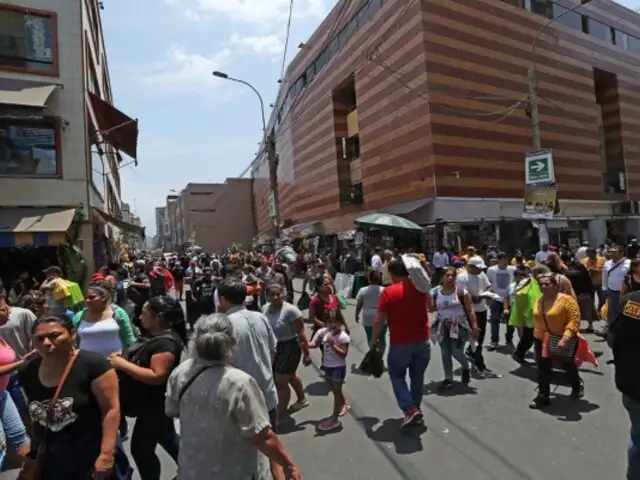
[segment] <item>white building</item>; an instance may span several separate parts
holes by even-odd
[[[136,227],[122,221],[119,166],[135,161],[138,130],[137,121],[114,108],[100,15],[103,3],[96,0],[0,0],[0,247],[23,246],[66,246],[68,251],[79,251],[70,247],[75,245],[82,253],[89,268],[115,258],[118,250],[114,243],[120,229],[135,231]]]

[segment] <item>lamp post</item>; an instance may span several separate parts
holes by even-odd
[[[271,135],[267,135],[267,128],[264,101],[261,94],[253,85],[246,81],[230,76],[226,73],[219,71],[215,71],[211,73],[218,78],[242,84],[251,89],[256,95],[260,103],[263,132],[263,145],[266,150],[269,167],[269,174],[271,195],[273,199],[274,209],[274,214],[273,218],[275,229],[276,239],[280,238],[280,215],[277,172],[278,164],[278,157],[276,153],[275,142],[275,138]]]
[[[532,45],[532,64],[528,71],[528,86],[529,98],[530,116],[532,135],[533,150],[537,151],[542,149],[541,141],[537,89],[537,72],[536,53],[537,43],[541,35],[546,29],[550,25],[559,18],[567,14],[576,10],[580,7],[590,2],[592,0],[580,0],[580,2],[572,7],[567,9],[558,15],[548,19],[540,28],[534,38]]]

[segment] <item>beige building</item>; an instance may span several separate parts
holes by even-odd
[[[119,253],[115,242],[121,230],[141,231],[122,220],[119,167],[126,162],[135,161],[138,129],[137,122],[112,106],[113,101],[100,15],[103,2],[95,0],[0,0],[0,246],[65,246],[71,251],[81,251],[89,268],[115,258]]]
[[[167,197],[168,236],[174,249],[184,245],[198,245],[208,252],[225,250],[235,243],[250,248],[255,231],[252,212],[252,179],[230,178],[223,183],[189,183],[179,195]]]

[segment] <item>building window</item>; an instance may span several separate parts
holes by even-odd
[[[614,38],[614,43],[618,46],[622,48],[627,49],[628,47],[628,38],[627,34],[616,29],[614,29],[614,34],[613,32]]]
[[[97,147],[93,146],[91,153],[91,165],[92,171],[91,173],[92,183],[96,190],[101,196],[103,200],[106,198],[105,191],[105,174],[107,174],[107,170],[102,156],[95,148]]]
[[[628,36],[628,44],[627,46],[629,50],[635,52],[639,52],[640,54],[640,39],[636,37],[629,35]]]
[[[0,9],[0,69],[24,71],[29,73],[58,76],[57,53],[56,17],[54,13],[35,12],[27,9],[2,5]]]
[[[557,18],[556,22],[578,31],[582,31],[582,15],[575,11],[567,12],[568,8],[555,4],[553,6],[553,18]]]
[[[0,120],[0,175],[21,175],[54,176],[60,175],[60,168],[58,128],[54,123],[11,120],[10,121]]]
[[[532,12],[545,17],[549,18],[553,18],[553,6],[550,0],[531,0],[526,5],[528,9]]]
[[[591,35],[607,42],[612,43],[611,32],[611,28],[608,26],[598,21],[588,17],[588,31],[584,33],[588,33]]]

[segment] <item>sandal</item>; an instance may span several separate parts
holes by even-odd
[[[341,428],[342,426],[341,422],[337,421],[332,421],[331,419],[327,419],[319,424],[317,428],[319,430],[323,432],[333,431],[334,430]]]
[[[344,416],[351,410],[351,406],[349,404],[345,403],[345,404],[342,408],[339,414],[339,417],[343,417]]]
[[[304,399],[296,402],[290,405],[288,409],[289,412],[297,412],[309,406],[310,405],[308,400]]]

